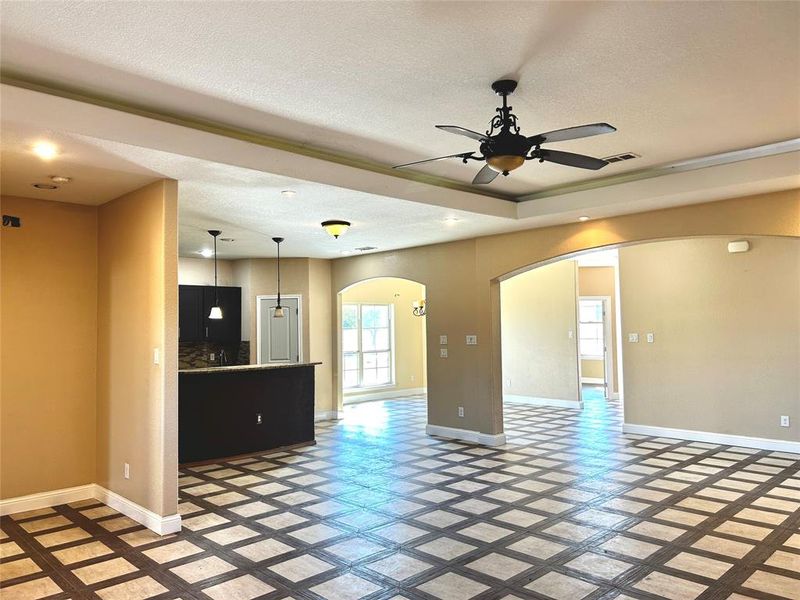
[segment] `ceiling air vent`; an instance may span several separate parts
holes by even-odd
[[[362,247],[356,248],[357,251],[362,252],[366,252],[370,251],[377,250],[377,247],[367,246]]]
[[[608,163],[613,163],[625,161],[637,158],[641,156],[631,152],[627,152],[605,157],[602,159]]]

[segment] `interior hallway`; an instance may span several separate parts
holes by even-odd
[[[709,444],[621,434],[618,403],[589,398],[583,411],[506,404],[507,447],[487,448],[426,437],[425,401],[419,398],[347,406],[344,421],[319,424],[316,446],[180,471],[182,533],[162,538],[94,500],[2,518],[3,598],[187,598],[242,599],[263,598],[388,599],[549,598],[572,600],[583,598],[766,599],[800,597],[800,456]]]

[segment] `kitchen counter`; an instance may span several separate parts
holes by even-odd
[[[212,367],[208,367],[193,369],[185,369],[179,370],[179,373],[184,374],[213,373],[226,373],[244,371],[252,371],[276,369],[281,369],[296,368],[314,366],[322,364],[321,362],[306,362],[304,363],[283,363],[261,364],[235,365]]]
[[[315,443],[314,416],[315,394],[315,367],[319,362],[291,364],[240,365],[183,370],[179,371],[179,462],[183,464],[208,461],[218,461],[249,454],[257,454],[281,448]]]

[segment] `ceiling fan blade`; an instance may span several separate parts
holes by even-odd
[[[593,170],[597,170],[609,164],[604,160],[584,155],[561,151],[553,150],[543,149],[539,151],[539,156],[546,161],[573,167]]]
[[[499,173],[491,168],[487,163],[476,175],[473,180],[471,184],[486,184],[490,183],[497,177]]]
[[[561,129],[539,134],[528,138],[535,144],[551,143],[587,137],[614,132],[616,128],[606,123],[591,124]]]
[[[464,136],[468,137],[475,140],[482,141],[486,140],[487,136],[483,134],[458,126],[446,125],[436,125],[435,127],[439,129],[447,132]]]
[[[421,160],[393,166],[392,168],[401,168],[418,164],[450,158],[458,157],[459,158],[465,158],[473,155],[475,152],[468,152],[462,153],[449,155],[428,159]]]

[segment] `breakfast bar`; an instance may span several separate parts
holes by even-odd
[[[246,365],[179,370],[179,462],[183,464],[217,460],[300,445],[314,444],[314,368],[319,362],[305,363]]]

